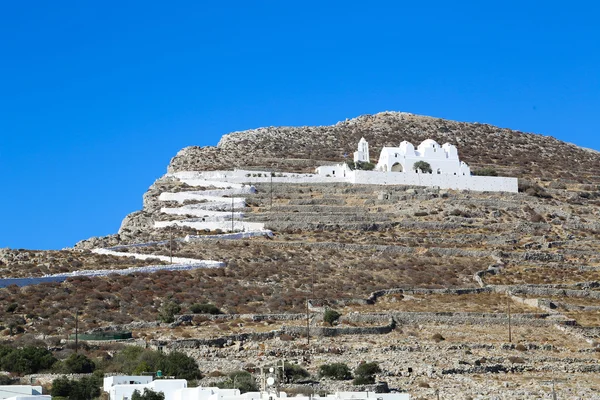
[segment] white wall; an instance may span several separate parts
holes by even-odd
[[[183,226],[198,230],[209,230],[211,231],[219,229],[224,232],[241,231],[264,231],[264,223],[237,221],[233,221],[233,231],[231,221],[201,221],[201,219],[198,221],[193,220],[175,221],[155,221],[154,226],[156,228],[163,228],[171,226]]]
[[[149,375],[139,376],[126,376],[115,376],[105,377],[103,380],[103,389],[105,392],[109,392],[110,388],[115,385],[132,384],[144,384],[149,383],[153,381],[153,377]]]
[[[427,186],[430,187],[436,186],[442,189],[451,189],[458,190],[518,192],[518,178],[500,177],[476,176],[425,174],[410,172],[403,173],[397,172],[361,171],[353,171],[349,176],[350,182],[357,184],[407,185]]]
[[[347,169],[346,176],[327,177],[317,174],[285,174],[281,177],[273,177],[273,182],[290,183],[324,183],[345,182],[359,184],[404,185],[429,186],[436,186],[444,189],[503,192],[518,192],[518,178],[503,177],[471,176],[467,173],[463,175],[435,174],[426,174],[416,173],[412,170],[404,173],[396,172],[366,171],[358,170],[352,171]],[[236,171],[222,171],[196,172],[200,174],[208,174],[223,179],[239,182],[269,182],[272,177],[246,177],[246,173],[256,173],[257,171],[234,170]],[[468,171],[466,164],[460,171]]]
[[[176,400],[176,392],[179,390],[187,387],[187,381],[182,379],[159,379],[149,383],[143,384],[133,384],[115,385],[110,388],[109,392],[110,400],[129,400],[134,391],[139,390],[142,394],[145,387],[156,392],[163,392],[165,396],[165,400]]]
[[[6,399],[12,397],[25,397],[33,395],[36,396],[42,394],[42,386],[22,385],[0,385],[0,399]]]

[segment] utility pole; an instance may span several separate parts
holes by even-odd
[[[511,304],[510,292],[508,295],[508,299],[507,303],[508,307],[508,333],[509,343],[513,342],[512,341],[511,321],[511,317],[510,302]]]
[[[75,320],[75,352],[77,355],[78,349],[78,309],[76,309]]]
[[[231,231],[233,234],[234,230],[234,197],[232,196],[231,213]]]
[[[173,240],[173,226],[172,224],[169,231],[170,233],[169,249],[170,251],[170,264],[173,264],[172,248]]]
[[[273,199],[273,177],[274,173],[275,172],[271,171],[270,176],[270,211],[272,211]]]
[[[310,325],[309,306],[309,299],[307,294],[306,303],[306,325],[307,341],[307,345],[311,344],[310,343]]]

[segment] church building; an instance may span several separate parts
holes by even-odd
[[[416,149],[410,142],[406,141],[401,142],[399,147],[384,147],[380,154],[379,160],[375,168],[376,170],[384,172],[424,172],[415,169],[414,164],[420,161],[426,162],[430,165],[432,174],[443,174],[459,176],[470,176],[471,172],[469,167],[466,163],[459,160],[457,148],[453,145],[448,143],[440,146],[435,140],[427,139],[420,144]]]

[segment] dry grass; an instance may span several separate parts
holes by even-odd
[[[344,309],[344,312],[350,312],[354,311],[365,312],[391,312],[396,311],[419,312],[471,312],[494,313],[507,313],[507,307],[508,297],[500,294],[490,293],[482,293],[480,294],[448,295],[435,294],[431,295],[390,295],[382,297],[374,305],[349,306]],[[536,313],[540,310],[516,303],[511,302],[511,312],[516,313]]]
[[[572,284],[580,282],[592,281],[596,281],[600,280],[600,269],[595,271],[581,271],[573,267],[566,267],[562,268],[556,267],[530,266],[524,266],[512,266],[502,269],[501,274],[488,276],[484,279],[487,284],[498,285],[527,284]]]

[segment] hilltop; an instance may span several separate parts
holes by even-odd
[[[322,163],[342,160],[344,154],[352,155],[361,136],[367,138],[374,156],[383,146],[397,146],[403,139],[416,144],[426,139],[433,139],[440,143],[448,142],[457,146],[462,159],[474,168],[493,166],[504,176],[545,179],[564,179],[590,183],[600,182],[600,153],[558,140],[552,137],[501,128],[486,124],[459,122],[401,112],[385,112],[372,115],[366,115],[343,121],[331,126],[299,127],[269,127],[231,133],[224,135],[216,147],[188,147],[181,150],[171,161],[168,168],[168,172],[258,167],[293,172],[310,172]]]

